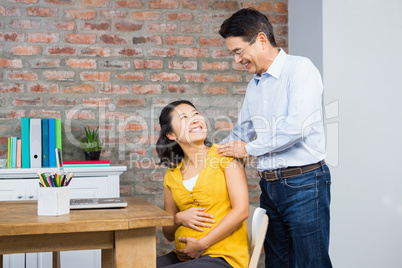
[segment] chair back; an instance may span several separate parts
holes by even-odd
[[[259,207],[249,206],[249,216],[246,221],[248,233],[250,249],[250,259],[249,268],[257,268],[258,263],[267,230],[268,224],[268,217],[266,214],[266,210]]]

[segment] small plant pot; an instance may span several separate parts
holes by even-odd
[[[92,160],[99,160],[100,158],[101,151],[90,151],[92,152],[85,151],[84,154],[85,154],[85,158],[87,161]]]

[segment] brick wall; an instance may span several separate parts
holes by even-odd
[[[106,143],[101,159],[111,159],[114,164],[127,165],[128,170],[121,178],[121,192],[122,196],[139,195],[162,207],[163,203],[163,176],[165,169],[158,167],[154,145],[158,135],[158,118],[161,108],[170,101],[183,98],[191,100],[203,114],[207,116],[211,131],[210,139],[216,142],[228,134],[237,117],[243,99],[246,86],[252,76],[230,58],[225,43],[217,32],[223,20],[240,8],[252,6],[266,14],[274,25],[278,45],[287,51],[287,0],[257,1],[164,0],[1,0],[0,8],[0,157],[5,158],[7,154],[7,136],[20,136],[20,117],[62,118],[64,132],[63,141],[63,156],[65,160],[84,159],[78,142],[84,135],[83,125],[101,126],[101,135]],[[247,169],[251,203],[258,204],[259,190],[256,169]],[[160,254],[173,247],[165,241],[159,231],[158,236],[158,250]]]

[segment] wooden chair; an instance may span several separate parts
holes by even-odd
[[[246,220],[249,239],[250,251],[250,259],[249,268],[257,268],[258,263],[259,259],[262,249],[268,225],[268,217],[266,214],[266,210],[259,207],[249,206],[249,216],[247,220]]]

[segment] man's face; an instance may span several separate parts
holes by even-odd
[[[243,65],[247,69],[249,73],[254,74],[261,74],[267,70],[263,64],[264,60],[262,51],[261,44],[258,39],[258,35],[254,38],[254,42],[251,43],[244,41],[242,37],[237,37],[231,36],[233,37],[227,37],[226,41],[228,48],[234,55],[235,62]]]

